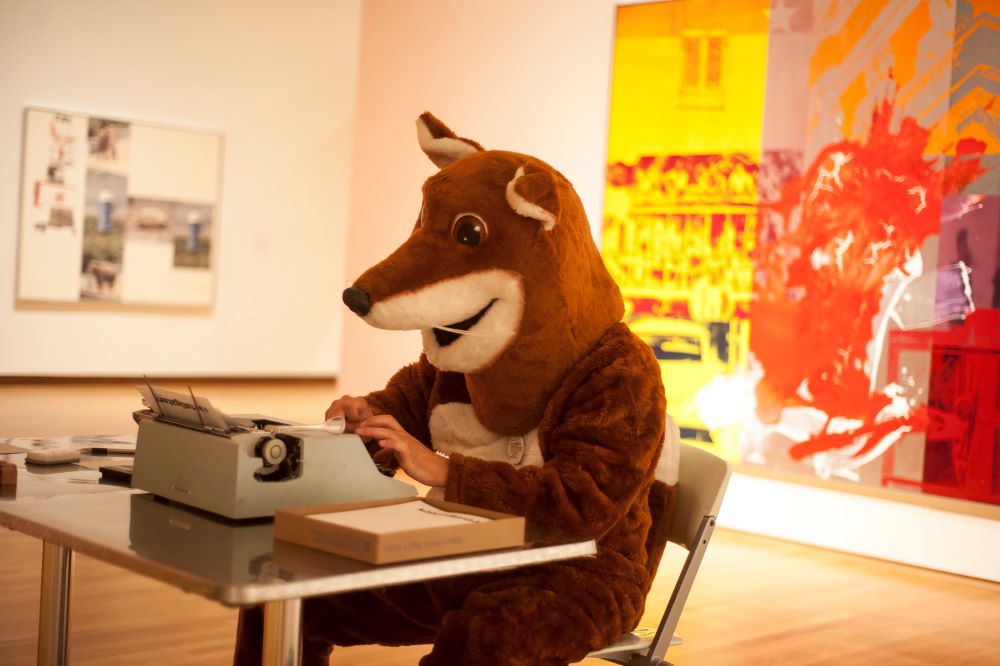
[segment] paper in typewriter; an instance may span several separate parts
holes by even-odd
[[[477,522],[485,522],[491,520],[486,517],[470,514],[443,510],[419,500],[382,506],[335,512],[312,514],[310,518],[340,526],[378,534],[386,534],[399,531],[454,526]]]
[[[201,396],[195,396],[192,400],[192,395],[154,386],[146,386],[140,385],[136,387],[144,399],[144,403],[158,416],[168,420],[197,427],[207,427],[225,430],[231,423],[225,414],[212,405],[209,400]]]

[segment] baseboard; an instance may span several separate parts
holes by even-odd
[[[1000,582],[1000,521],[941,510],[915,504],[840,492],[813,486],[786,482],[754,475],[735,473],[731,479],[719,516],[719,526],[797,542],[996,582]]]

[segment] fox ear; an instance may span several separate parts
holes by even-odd
[[[551,231],[554,227],[559,214],[559,202],[552,174],[540,169],[527,165],[519,167],[514,177],[508,184],[506,190],[506,198],[508,203],[514,211],[523,216],[540,221],[545,231]]]
[[[434,164],[440,168],[444,168],[463,157],[482,150],[482,146],[476,142],[469,139],[458,137],[455,133],[429,112],[425,112],[416,120],[418,141],[421,148]]]

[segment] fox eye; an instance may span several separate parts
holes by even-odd
[[[462,214],[457,217],[453,224],[452,233],[453,237],[461,244],[471,247],[476,247],[487,237],[487,229],[484,221],[474,215],[468,214]]]

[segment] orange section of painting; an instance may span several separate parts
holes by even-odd
[[[864,73],[859,73],[854,79],[846,88],[839,98],[843,109],[843,126],[846,132],[847,128],[853,127],[854,119],[858,106],[869,94]]]
[[[916,62],[919,42],[932,27],[929,9],[927,3],[920,2],[913,10],[900,27],[892,36],[889,41],[890,47],[894,57],[893,79],[901,86],[905,86],[916,75]]]
[[[968,3],[972,6],[973,16],[971,21],[956,25],[955,44],[956,62],[966,61],[979,62],[955,78],[948,92],[950,105],[946,128],[947,143],[942,151],[954,155],[957,140],[961,137],[973,138],[985,144],[985,152],[989,154],[1000,154],[1000,134],[995,129],[1000,123],[1000,105],[990,83],[1000,80],[1000,0],[982,1]],[[974,60],[964,54],[971,44],[978,44],[980,51]],[[988,53],[982,52],[984,42],[992,45]]]
[[[810,65],[809,85],[814,85],[826,70],[840,66],[852,51],[856,43],[864,37],[887,4],[887,0],[864,0],[859,2],[838,32],[826,38],[819,44],[814,52]]]
[[[974,17],[978,17],[982,13],[995,16],[1000,10],[997,0],[967,0],[967,2],[972,8]]]

